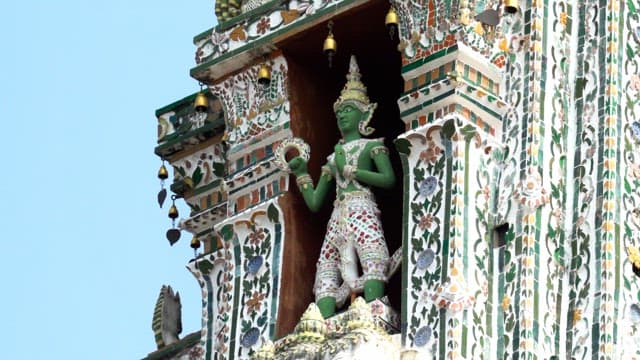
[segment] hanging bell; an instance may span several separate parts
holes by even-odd
[[[179,215],[177,207],[176,208],[175,204],[172,204],[171,208],[170,208],[168,213],[168,217],[172,219],[176,219]]]
[[[337,44],[334,38],[332,33],[330,32],[325,40],[324,39],[323,52],[328,56],[332,56],[336,53],[337,49]]]
[[[328,59],[328,64],[330,68],[332,65],[332,60],[335,55],[337,51],[337,44],[335,40],[331,31],[330,31],[327,37],[324,42],[323,47],[323,51],[327,57]]]
[[[192,241],[191,239],[190,247],[194,249],[194,250],[200,248],[201,244],[201,243],[198,237],[197,236],[193,236]]]
[[[168,171],[164,164],[162,164],[159,170],[157,175],[160,180],[166,180],[168,177]]]
[[[266,64],[262,64],[259,69],[258,74],[258,84],[262,85],[264,87],[268,87],[271,81],[271,72],[270,67]]]
[[[204,93],[200,92],[196,95],[196,97],[194,103],[194,107],[196,111],[201,112],[207,112],[209,105],[208,99]]]
[[[393,6],[391,7],[390,7],[388,12],[386,15],[385,20],[385,24],[389,32],[391,38],[393,39],[396,30],[398,26],[398,16]]]
[[[505,13],[513,14],[517,12],[518,12],[519,7],[518,4],[518,0],[504,0],[503,3]]]

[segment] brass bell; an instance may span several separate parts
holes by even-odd
[[[324,41],[323,50],[324,53],[329,56],[333,56],[337,51],[337,44],[334,38],[332,33],[330,32],[327,37]]]
[[[258,74],[258,84],[259,84],[265,87],[269,86],[271,79],[271,71],[269,66],[265,64],[262,64],[259,69]]]
[[[199,248],[201,245],[201,243],[197,236],[193,236],[192,241],[191,239],[190,247],[194,249],[194,250]]]
[[[159,179],[164,180],[168,178],[168,171],[166,167],[162,164],[159,170],[157,175]]]
[[[388,12],[386,15],[385,20],[385,24],[387,27],[391,38],[393,38],[396,29],[398,25],[398,16],[393,6],[391,7],[390,7]]]
[[[518,0],[504,0],[503,2],[504,10],[506,13],[513,14],[517,12],[518,12],[519,7],[518,4]]]
[[[209,104],[208,99],[204,93],[200,92],[196,95],[196,97],[194,103],[194,107],[196,111],[201,112],[207,112]]]
[[[172,204],[171,208],[170,208],[168,213],[168,217],[172,219],[176,219],[179,215],[177,207],[176,208],[175,204]]]

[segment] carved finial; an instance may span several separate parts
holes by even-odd
[[[152,322],[152,328],[158,348],[161,348],[179,341],[179,335],[182,331],[181,316],[181,306],[179,292],[174,294],[173,289],[169,286],[163,285],[157,299]]]
[[[303,314],[298,324],[296,325],[295,332],[298,336],[318,340],[324,340],[325,335],[327,332],[327,327],[323,317],[319,309],[315,303],[311,303]]]
[[[358,64],[355,55],[351,55],[350,60],[349,68],[349,72],[347,75],[347,80],[350,81],[360,81],[361,76]]]

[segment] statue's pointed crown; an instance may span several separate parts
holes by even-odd
[[[334,111],[345,102],[354,102],[354,105],[361,109],[368,107],[370,105],[370,101],[367,95],[367,89],[361,81],[361,74],[355,57],[353,54],[350,59],[349,71],[347,75],[346,74],[347,81],[341,92],[340,96],[334,104]]]

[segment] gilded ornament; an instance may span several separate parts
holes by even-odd
[[[271,71],[270,67],[266,64],[262,64],[259,69],[258,72],[258,78],[257,83],[267,88],[271,81]]]
[[[208,111],[209,103],[208,99],[204,93],[200,92],[196,95],[196,97],[194,103],[194,109],[198,112],[206,112]]]
[[[503,4],[505,13],[512,14],[517,13],[519,8],[518,1],[519,0],[504,0]]]
[[[168,217],[172,219],[176,219],[179,215],[179,213],[177,208],[174,203],[172,205],[169,210],[168,215]]]
[[[196,236],[194,236],[191,241],[190,246],[191,248],[196,249],[200,248],[201,244],[201,243],[198,237]]]
[[[157,175],[159,179],[164,180],[168,178],[168,171],[164,164],[160,166],[160,168]]]

